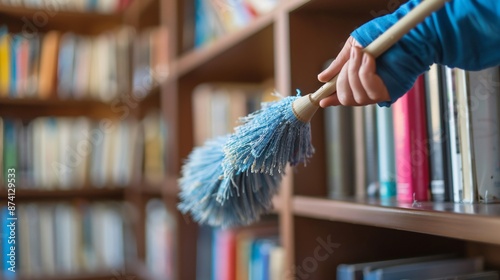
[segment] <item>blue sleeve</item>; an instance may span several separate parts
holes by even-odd
[[[444,7],[427,18],[376,60],[378,74],[383,80],[389,91],[391,101],[379,103],[383,106],[389,106],[408,91],[412,86],[419,75],[428,70],[430,65],[435,63],[467,70],[478,70],[500,64],[500,0],[453,0],[446,3]],[[370,43],[423,0],[411,0],[399,7],[394,13],[377,18],[366,23],[354,31],[351,35],[364,47]]]

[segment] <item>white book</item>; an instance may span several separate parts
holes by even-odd
[[[72,180],[71,185],[77,188],[82,187],[88,179],[88,167],[93,147],[93,140],[90,129],[91,124],[89,119],[85,117],[80,117],[73,120],[71,129],[70,152],[72,157],[70,166],[73,168]]]
[[[55,235],[54,228],[55,230],[55,221],[54,216],[55,214],[53,206],[49,204],[45,204],[39,206],[40,234],[40,238],[41,242],[40,245],[43,256],[41,260],[43,275],[54,275],[56,271],[55,260],[55,248],[56,244]]]
[[[470,100],[470,92],[468,78],[468,72],[460,69],[454,69],[455,73],[455,78],[457,98],[458,114],[458,131],[460,148],[462,161],[462,179],[463,183],[462,192],[462,201],[468,203],[473,203],[478,202],[478,196],[477,183],[475,175],[474,142],[472,128],[472,116]]]
[[[72,187],[72,179],[75,172],[76,166],[73,165],[73,160],[71,151],[71,140],[72,128],[73,124],[72,119],[66,118],[57,118],[58,140],[58,160],[52,164],[53,169],[58,183],[57,184],[58,188],[64,189],[68,189]]]
[[[92,62],[92,40],[86,37],[80,36],[76,46],[75,63],[75,67],[72,86],[73,85],[72,91],[75,99],[82,99],[87,98],[89,93],[90,73],[90,69]]]
[[[454,81],[454,76],[453,69],[449,68],[446,68],[446,72],[447,96],[448,106],[450,114],[448,114],[449,128],[449,138],[451,150],[450,152],[452,173],[453,175],[453,202],[462,202],[463,183],[462,178],[461,160],[461,156],[458,139],[458,126],[456,102],[456,87]]]
[[[104,247],[103,253],[104,263],[107,268],[112,268],[119,269],[123,267],[124,263],[124,249],[123,226],[123,222],[122,218],[119,204],[107,204],[105,210],[103,213],[103,222],[101,230],[101,238],[103,239]]]
[[[72,228],[72,220],[73,218],[71,206],[64,203],[60,203],[55,206],[55,237],[57,241],[55,246],[56,266],[56,270],[61,273],[71,273],[74,271],[72,253]]]
[[[481,202],[496,202],[500,201],[500,131],[499,104],[500,100],[499,96],[500,92],[499,67],[493,67],[478,72],[469,71],[469,82],[471,99],[472,125],[474,143],[475,161],[475,170],[479,194]]]
[[[156,279],[173,279],[173,253],[175,249],[173,246],[173,240],[175,229],[175,222],[162,201],[158,199],[150,200],[146,207],[146,265],[155,278]]]

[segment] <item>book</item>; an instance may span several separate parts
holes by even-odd
[[[325,146],[327,153],[327,159],[328,195],[332,198],[345,197],[354,195],[354,176],[353,178],[354,164],[352,154],[353,147],[352,108],[341,106],[325,108],[325,133],[326,137],[325,142]]]
[[[462,202],[469,203],[474,203],[478,201],[478,192],[476,175],[475,170],[474,141],[472,127],[472,120],[471,103],[468,74],[465,70],[458,69],[454,69],[455,73],[455,79],[457,95],[458,119],[458,136],[461,153],[461,161],[463,189],[462,196]]]
[[[428,201],[429,186],[427,134],[425,121],[426,117],[424,96],[425,94],[424,81],[421,75],[409,91],[393,105],[393,112],[396,161],[397,181],[397,197],[398,201],[409,202],[417,200],[424,201]]]
[[[500,98],[498,97],[500,84],[499,80],[500,76],[498,67],[493,67],[478,71],[469,71],[469,86],[471,102],[472,131],[474,143],[475,172],[477,183],[478,200],[487,203],[500,201],[500,118],[499,114]]]
[[[75,34],[71,33],[66,33],[61,36],[60,43],[58,58],[58,62],[57,75],[58,85],[57,89],[59,98],[71,98],[73,93],[72,86],[74,82],[75,68],[75,61],[76,53],[78,42],[78,38]]]
[[[337,272],[336,276],[338,280],[363,280],[363,276],[365,273],[367,274],[371,271],[378,269],[390,267],[400,265],[407,264],[411,264],[430,261],[437,260],[445,259],[451,257],[448,255],[435,255],[433,256],[426,256],[388,260],[370,262],[351,264],[341,264],[337,266]]]
[[[166,280],[175,278],[174,269],[175,262],[174,253],[176,249],[174,238],[176,228],[174,219],[161,200],[157,199],[153,199],[148,202],[146,206],[146,264],[150,272],[155,279],[164,279]]]
[[[426,96],[427,127],[429,143],[430,189],[431,187],[432,200],[441,202],[452,200],[452,178],[450,162],[450,154],[449,123],[447,119],[449,112],[446,102],[446,84],[444,74],[444,67],[435,64],[431,66],[429,71],[425,73]]]
[[[11,64],[10,59],[11,61],[11,37],[6,26],[0,26],[0,96],[5,97],[9,96],[10,84]]]
[[[451,275],[443,277],[430,279],[428,280],[447,280],[451,279],[456,280],[498,280],[499,278],[499,273],[495,271],[489,271],[487,272],[480,272],[469,274],[455,275]]]
[[[378,165],[377,163],[379,182],[379,194],[381,199],[389,199],[396,196],[396,170],[395,161],[394,138],[392,108],[382,107],[377,107],[376,110],[377,145],[378,151]]]
[[[269,265],[270,269],[269,278],[271,280],[279,280],[283,279],[285,274],[284,271],[284,267],[285,251],[283,247],[279,246],[275,246],[271,249],[269,259]]]
[[[26,91],[23,93],[25,97],[34,97],[38,94],[39,74],[39,70],[40,62],[39,60],[41,48],[41,37],[35,33],[29,40],[29,50],[27,79]]]
[[[365,135],[365,125],[364,118],[365,112],[363,107],[354,107],[353,110],[354,136],[354,144],[356,148],[354,150],[355,164],[355,168],[354,172],[355,176],[355,196],[362,198],[366,196],[367,192],[367,187],[366,166]]]
[[[17,151],[18,153],[17,144],[18,146],[17,131],[20,126],[20,122],[17,120],[8,119],[4,119],[3,122],[3,167],[3,179],[8,178],[8,170],[12,168],[17,169],[18,165],[18,158]]]
[[[17,70],[16,77],[17,75],[16,86],[16,90],[13,94],[13,96],[20,97],[26,96],[28,92],[29,63],[30,53],[30,49],[31,45],[30,40],[24,37],[17,35],[18,39],[17,52],[16,58]]]
[[[365,162],[367,193],[368,197],[374,197],[378,195],[379,191],[378,163],[377,134],[377,130],[376,105],[373,104],[368,106],[364,106],[363,108],[365,111],[364,117],[365,141],[365,151],[366,155]]]
[[[215,229],[205,225],[201,225],[198,231],[197,243],[196,256],[196,280],[205,280],[209,274],[211,277],[213,274],[212,269],[214,265],[212,262],[216,259],[212,259],[212,241],[214,237]],[[240,271],[238,268],[238,274]]]
[[[56,91],[58,56],[58,52],[60,41],[61,33],[57,31],[50,31],[43,36],[43,40],[41,45],[40,60],[40,66],[38,82],[38,97],[45,99],[50,98],[56,97]]]
[[[12,35],[11,38],[10,46],[9,47],[11,48],[10,55],[10,70],[9,68],[10,74],[10,78],[8,92],[10,97],[15,97],[18,91],[17,86],[19,78],[18,75],[18,70],[20,66],[17,59],[19,55],[20,50],[20,46],[22,39],[22,37],[18,35]]]
[[[166,171],[166,164],[168,156],[168,129],[164,121],[162,113],[159,111],[150,111],[145,117],[142,122],[142,128],[144,132],[144,165],[143,169],[144,175],[144,180],[150,184],[154,185],[161,184],[164,179]]]
[[[446,81],[446,95],[447,99],[448,115],[447,115],[449,126],[450,154],[450,164],[453,182],[453,202],[462,202],[463,194],[462,165],[461,149],[459,139],[458,126],[457,89],[456,91],[455,74],[453,69],[446,67],[445,73]]]
[[[469,259],[459,259],[441,260],[411,264],[406,264],[384,268],[374,270],[365,275],[364,279],[370,280],[391,279],[407,279],[410,277],[416,279],[426,279],[440,277],[445,277],[449,275],[472,273],[482,271],[483,267],[483,258],[471,258]]]

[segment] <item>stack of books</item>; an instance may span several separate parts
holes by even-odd
[[[421,201],[484,202],[500,202],[500,127],[499,68],[495,67],[475,72],[433,65],[429,71],[417,79],[412,89],[389,108],[381,108],[376,105],[354,108],[336,107],[327,109],[325,117],[329,189],[330,197],[337,198],[349,196],[366,197],[395,198],[403,202]]]

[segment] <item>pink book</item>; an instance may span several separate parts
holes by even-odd
[[[23,39],[19,47],[18,55],[17,60],[18,65],[17,66],[17,92],[15,93],[17,97],[24,97],[27,91],[28,67],[29,61],[28,63],[30,48],[30,43],[27,39]]]
[[[398,100],[393,106],[394,133],[395,141],[396,164],[397,180],[397,200],[402,202],[421,201],[427,201],[429,197],[429,166],[426,123],[425,98],[425,86],[423,76],[420,76],[408,93]]]
[[[235,232],[232,230],[222,230],[217,232],[217,244],[215,249],[217,252],[215,261],[216,263],[217,270],[215,274],[217,280],[236,280],[236,243]]]

